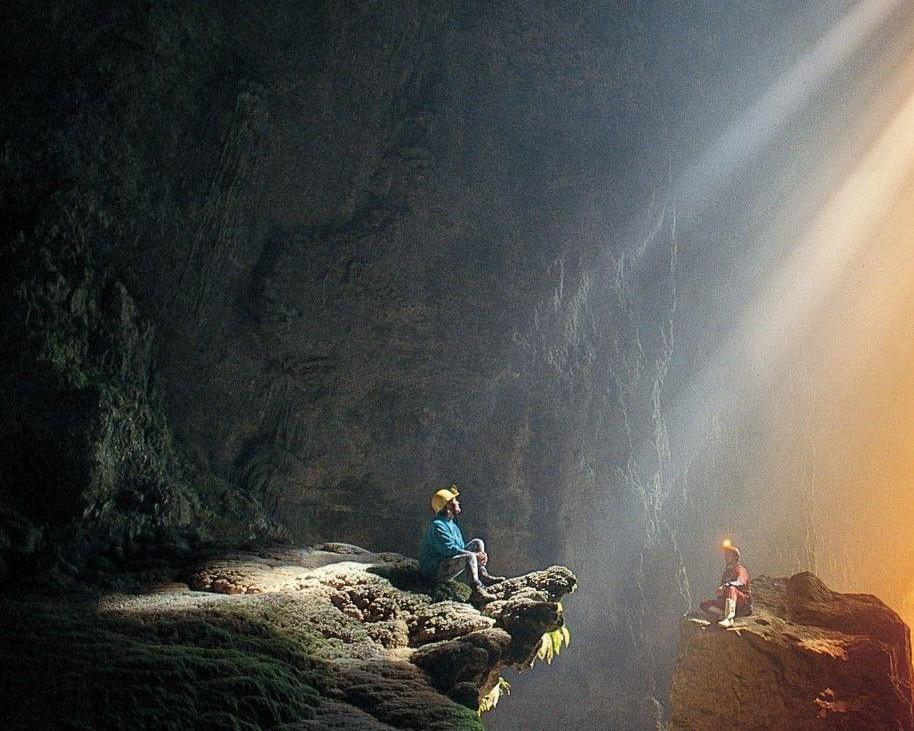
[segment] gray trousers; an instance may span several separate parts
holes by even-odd
[[[474,586],[481,585],[479,576],[481,571],[485,576],[487,572],[485,567],[480,567],[478,559],[475,553],[486,550],[482,539],[473,539],[466,544],[465,550],[471,553],[456,555],[440,562],[436,574],[436,581],[444,581],[455,578],[466,570],[471,581]]]

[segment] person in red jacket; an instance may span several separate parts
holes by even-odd
[[[722,548],[724,552],[725,566],[721,579],[721,584],[717,590],[717,599],[702,601],[700,607],[702,611],[719,618],[718,625],[725,627],[733,627],[736,615],[743,616],[752,614],[751,584],[748,572],[741,562],[739,549],[728,540],[723,541]]]

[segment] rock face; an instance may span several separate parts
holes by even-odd
[[[50,601],[27,591],[5,595],[0,602],[9,638],[0,649],[0,682],[10,691],[0,717],[3,728],[59,727],[63,722],[94,728],[266,728],[288,723],[302,729],[431,729],[482,728],[477,710],[506,667],[531,664],[543,635],[564,625],[557,599],[575,589],[575,576],[560,566],[507,581],[498,588],[498,600],[479,610],[459,600],[463,584],[428,585],[419,579],[416,562],[395,554],[375,554],[347,544],[329,544],[319,549],[278,549],[221,556],[141,591],[97,595],[69,592]]]
[[[643,566],[644,544],[676,554],[664,517],[653,514],[666,437],[656,407],[670,355],[675,215],[657,190],[668,180],[673,143],[660,131],[672,85],[659,83],[679,66],[639,50],[647,19],[622,5],[588,1],[577,8],[551,2],[278,2],[267,12],[243,3],[231,12],[169,0],[161,3],[17,3],[9,38],[18,69],[3,81],[0,250],[0,369],[5,397],[0,422],[0,576],[30,571],[35,563],[117,561],[169,545],[287,537],[304,544],[343,535],[361,544],[413,551],[426,521],[429,488],[448,480],[466,487],[468,533],[484,536],[501,572],[521,572],[555,559],[578,567],[613,535],[614,572],[666,588],[679,580],[676,561]],[[599,630],[591,646],[609,647],[638,687],[616,693],[623,711],[667,674],[637,650],[652,635],[623,601],[606,638],[605,599],[618,579],[593,562],[583,570],[606,581],[593,608]],[[660,260],[638,263],[653,240],[660,241]],[[685,599],[676,592],[664,616],[676,618]],[[588,505],[605,506],[607,516],[593,516]]]
[[[535,720],[546,727],[655,727],[657,700],[666,698],[679,616],[690,602],[685,568],[700,565],[715,493],[701,474],[676,484],[665,405],[700,365],[687,355],[708,314],[730,305],[724,272],[741,270],[753,216],[768,216],[778,196],[791,196],[778,166],[751,176],[765,205],[750,205],[731,225],[694,217],[668,189],[670,178],[693,164],[693,153],[713,144],[726,115],[755,103],[757,94],[794,62],[755,41],[775,35],[784,48],[801,49],[843,15],[851,0],[802,0],[815,25],[785,21],[780,3],[275,0],[267,11],[255,3],[13,1],[6,35],[13,71],[0,79],[0,578],[52,562],[67,571],[103,561],[102,569],[169,547],[288,538],[304,544],[344,535],[366,546],[414,550],[432,485],[455,481],[467,497],[467,534],[483,536],[501,572],[526,571],[554,560],[573,566],[592,589],[586,615],[588,660],[566,684],[564,699]],[[212,577],[245,598],[257,582]],[[393,643],[404,637],[400,619],[382,629]],[[717,342],[698,337],[692,352],[717,352]],[[804,152],[815,149],[812,138],[786,147]],[[657,603],[649,617],[639,609],[648,598]],[[612,665],[610,680],[592,671]]]
[[[914,729],[912,714],[912,675],[910,631],[897,615],[874,596],[832,592],[811,573],[802,573],[785,580],[763,577],[753,582],[755,610],[752,616],[738,619],[735,627],[726,631],[693,616],[682,620],[678,662],[673,679],[671,729],[688,729],[736,727],[747,729],[793,728],[798,729]]]

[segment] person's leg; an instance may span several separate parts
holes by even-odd
[[[467,567],[467,557],[463,554],[460,554],[441,561],[438,566],[435,579],[440,582],[454,579],[462,573]]]
[[[480,570],[478,558],[474,553],[469,554],[459,554],[444,560],[439,565],[436,574],[437,581],[444,581],[455,578],[465,571],[467,572],[469,583],[474,587],[481,588],[483,585],[480,579]]]
[[[719,618],[723,614],[724,600],[723,598],[718,598],[713,600],[705,600],[700,603],[700,609],[705,612]]]
[[[463,556],[465,563],[467,572],[471,580],[473,586],[478,588],[482,586],[480,579],[479,570],[480,570],[479,561],[474,552]]]
[[[489,586],[505,580],[505,577],[491,575],[488,570],[487,564],[478,564],[478,575],[484,585]],[[485,552],[485,545],[482,539],[474,538],[465,545],[466,550],[476,553],[481,552]]]
[[[725,593],[723,609],[723,615],[718,624],[724,627],[732,627],[736,616],[737,596],[740,592],[734,587],[728,586]]]
[[[466,570],[472,590],[470,601],[475,604],[482,604],[494,600],[495,596],[487,592],[479,574],[479,564],[477,556],[472,554],[459,554],[441,562],[436,573],[436,578],[439,582],[455,578]]]
[[[736,616],[748,616],[752,614],[752,608],[751,597],[740,590],[736,589]]]

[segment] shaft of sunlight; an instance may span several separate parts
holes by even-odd
[[[801,346],[820,308],[824,307],[856,259],[878,232],[914,173],[914,94],[905,101],[860,160],[825,203],[798,242],[777,267],[766,287],[750,302],[737,326],[693,382],[674,412],[686,418],[689,426],[682,431],[693,443],[683,446],[671,465],[671,479],[677,479],[706,436],[709,427],[716,418],[737,419],[756,397],[764,396],[778,375],[788,368],[796,348]],[[914,84],[914,53],[905,66],[905,83]]]
[[[903,5],[902,0],[863,0],[856,5],[786,72],[764,92],[755,104],[742,112],[729,126],[723,135],[679,181],[673,193],[674,198],[682,209],[687,211],[701,206],[725,185],[728,179],[766,147],[789,119],[804,107],[842,65]]]

